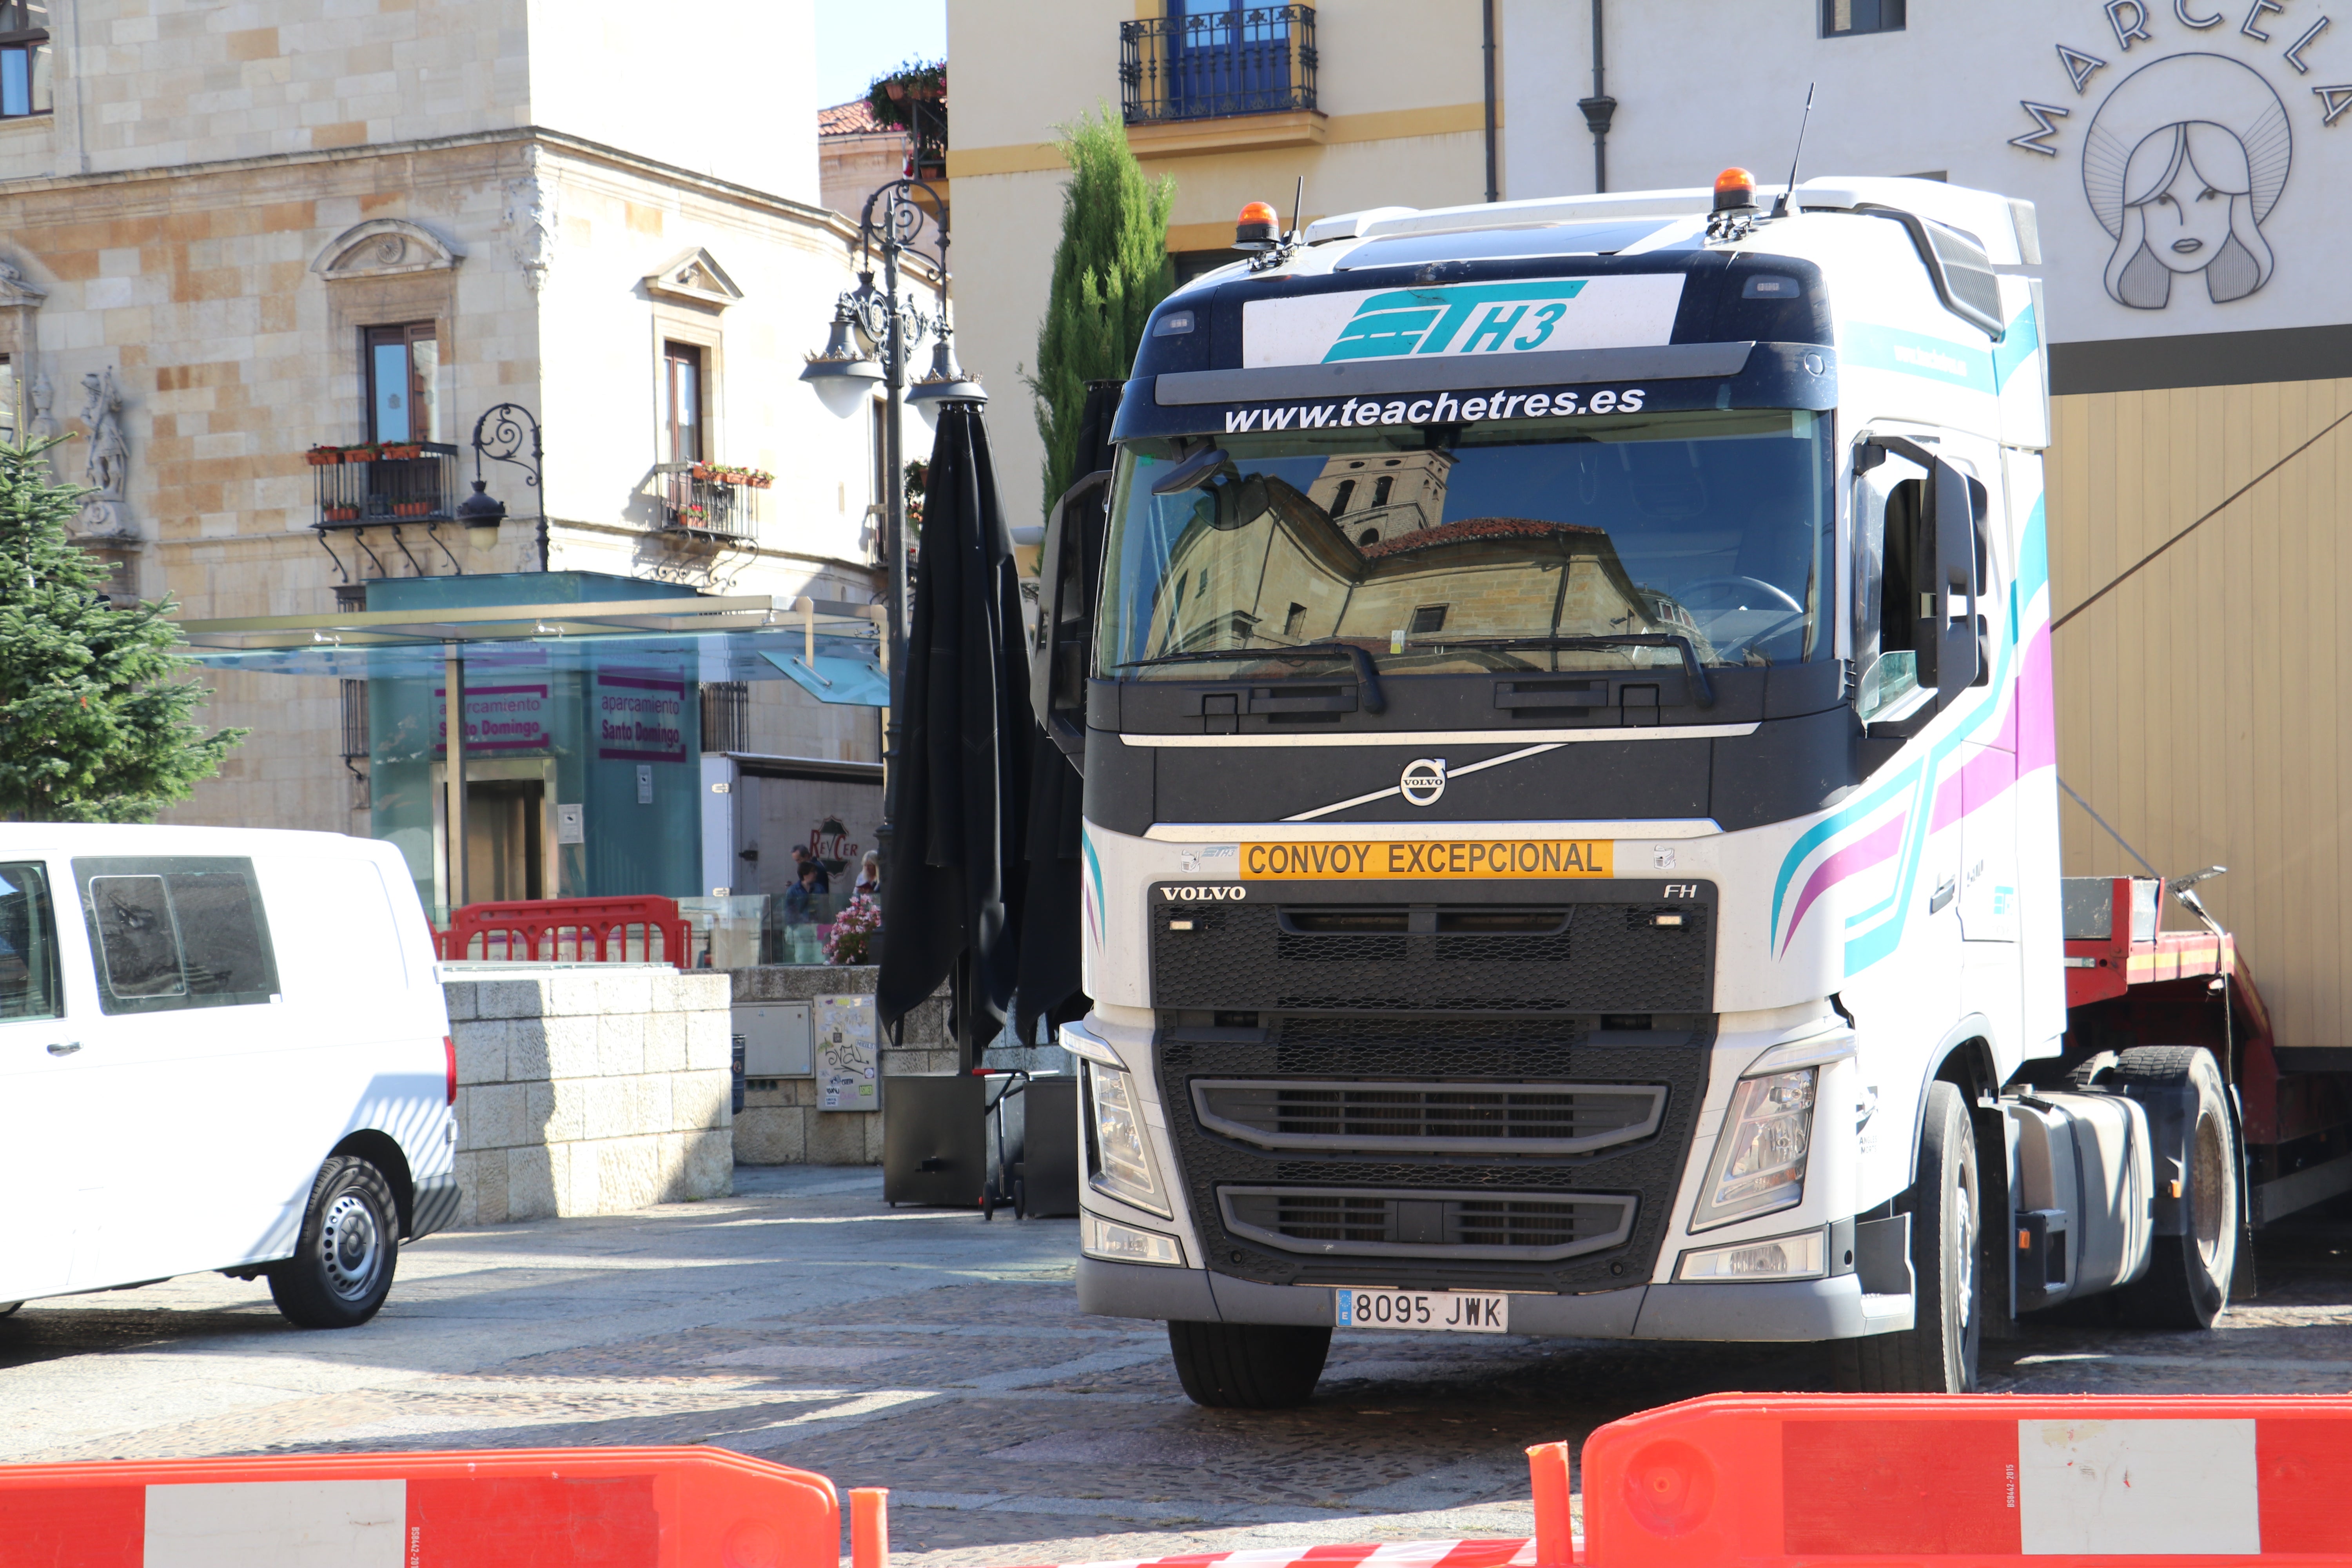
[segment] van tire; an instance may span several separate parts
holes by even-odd
[[[1967,1104],[1957,1086],[1938,1079],[1928,1086],[1915,1184],[1898,1202],[1912,1216],[1915,1325],[1911,1330],[1834,1342],[1832,1355],[1839,1390],[1851,1392],[1955,1394],[1976,1391],[1983,1318],[1979,1269],[1981,1197],[1976,1146]]]
[[[2242,1218],[2239,1161],[2226,1088],[2216,1058],[2201,1047],[2139,1047],[2119,1053],[2113,1075],[2126,1083],[2193,1088],[2198,1106],[2189,1123],[2182,1198],[2187,1234],[2152,1238],[2148,1271],[2116,1293],[2123,1316],[2136,1327],[2197,1331],[2210,1329],[2227,1303]]]
[[[349,1328],[366,1322],[377,1313],[390,1290],[397,1263],[398,1219],[391,1185],[376,1166],[361,1158],[336,1155],[322,1163],[303,1216],[295,1256],[270,1266],[268,1276],[272,1299],[284,1317],[303,1328]]]
[[[1192,1403],[1208,1408],[1282,1409],[1304,1405],[1311,1396],[1328,1356],[1332,1331],[1328,1327],[1217,1323],[1171,1320],[1167,1325],[1171,1353],[1184,1391]]]

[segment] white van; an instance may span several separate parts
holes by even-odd
[[[30,1299],[128,1287],[205,1269],[267,1280],[280,1311],[303,1327],[349,1327],[369,1320],[389,1293],[399,1242],[444,1227],[457,1213],[455,1057],[429,926],[404,863],[391,845],[318,832],[0,823],[0,1315]]]

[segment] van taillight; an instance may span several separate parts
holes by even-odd
[[[444,1042],[446,1068],[446,1103],[454,1107],[457,1088],[457,1060],[453,1037],[444,1037]]]

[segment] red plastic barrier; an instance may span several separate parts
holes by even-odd
[[[826,1478],[710,1447],[645,1447],[96,1463],[0,1468],[0,1568],[177,1568],[183,1564],[334,1564],[336,1568],[836,1568],[840,1509]]]
[[[439,942],[444,960],[482,959],[509,962],[667,962],[683,970],[692,964],[692,947],[688,924],[674,899],[656,896],[480,902],[460,907]]]
[[[1596,1430],[1581,1450],[1587,1561],[1602,1568],[1766,1568],[1836,1560],[1952,1568],[2037,1562],[2160,1563],[2168,1568],[2289,1559],[2352,1563],[2352,1397],[1984,1397],[1716,1395],[1632,1416]]]

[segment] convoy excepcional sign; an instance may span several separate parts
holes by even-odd
[[[1244,307],[1244,367],[1260,368],[1425,356],[1450,357],[1663,345],[1670,341],[1685,280],[1680,273],[1513,281],[1317,294],[1299,298],[1246,301]]]
[[[1290,880],[1345,880],[1423,879],[1515,879],[1608,878],[1613,875],[1613,842],[1604,839],[1417,839],[1356,842],[1254,843],[1240,846],[1240,871],[1243,878]]]

